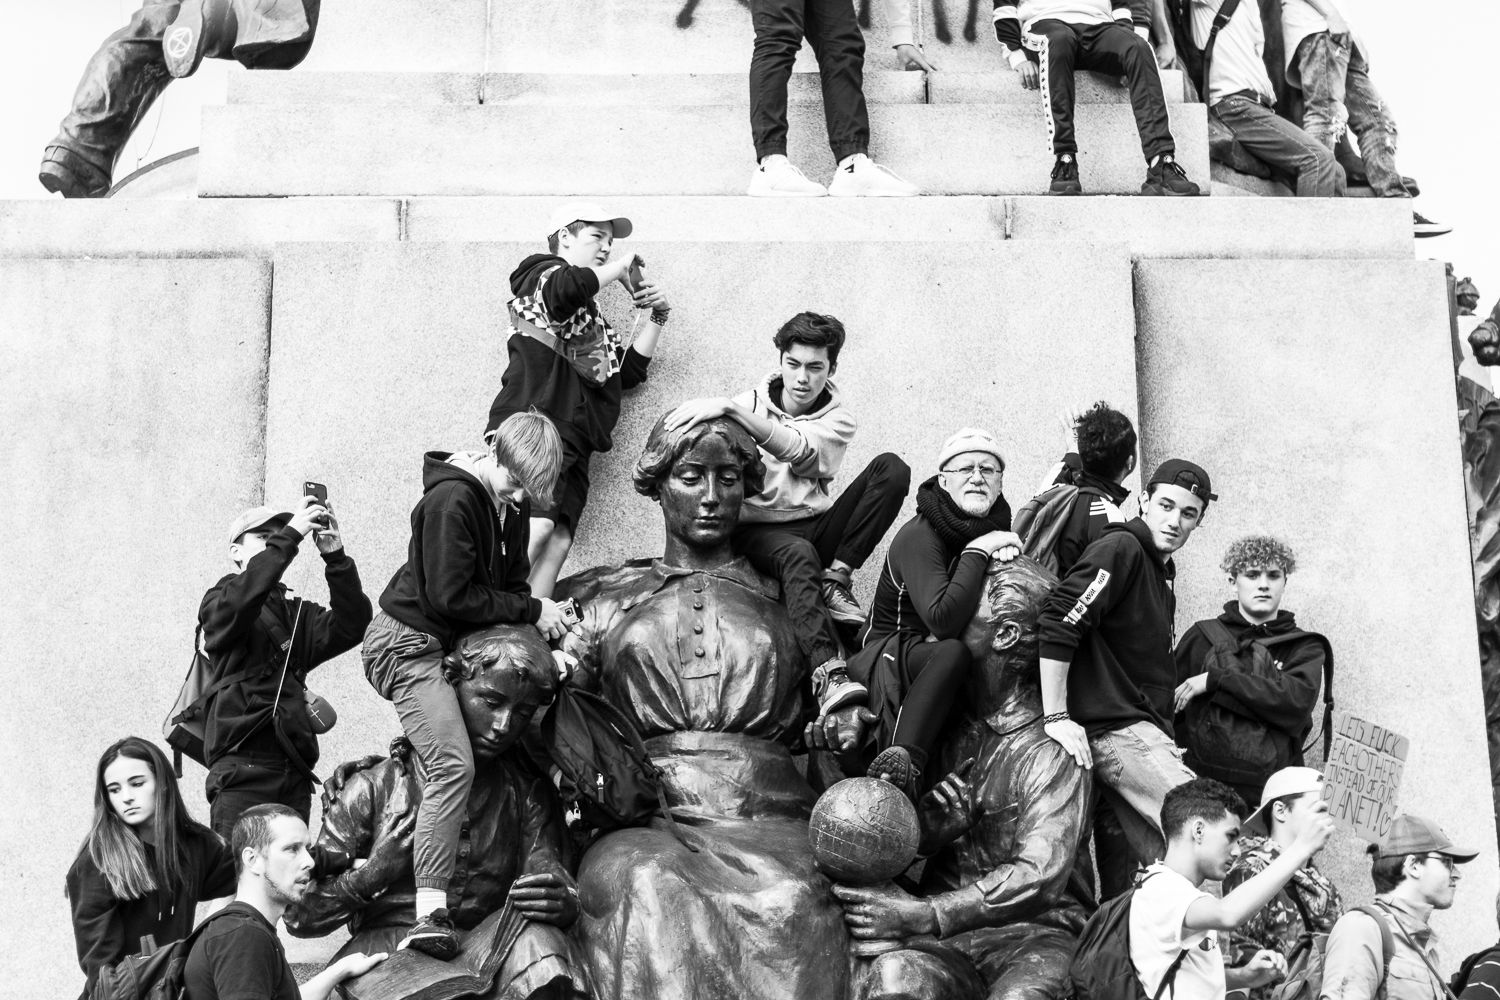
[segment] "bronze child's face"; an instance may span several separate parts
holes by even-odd
[[[744,497],[744,483],[741,462],[720,434],[711,432],[704,435],[676,459],[660,488],[660,499],[668,534],[694,548],[710,548],[726,542],[738,521]]]

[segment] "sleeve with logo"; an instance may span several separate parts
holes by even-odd
[[[1040,654],[1042,658],[1070,662],[1085,633],[1093,629],[1125,596],[1137,570],[1138,555],[1133,558],[1132,551],[1140,548],[1133,539],[1122,533],[1103,537],[1088,548],[1068,575],[1055,586],[1043,608],[1040,624]]]

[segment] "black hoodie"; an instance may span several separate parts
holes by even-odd
[[[620,355],[620,369],[599,386],[584,380],[567,359],[538,340],[516,333],[508,337],[508,362],[500,390],[492,404],[485,433],[495,430],[506,417],[536,407],[554,420],[564,441],[583,452],[608,452],[612,446],[612,434],[619,417],[622,392],[646,380],[650,359],[629,347]],[[519,297],[534,294],[539,280],[555,267],[541,295],[548,314],[560,321],[583,309],[598,312],[594,299],[600,290],[597,276],[591,268],[570,266],[559,256],[535,253],[522,261],[509,277],[512,294]]]
[[[1085,550],[1069,574],[1059,582],[1044,605],[1040,622],[1040,657],[1068,662],[1068,713],[1091,734],[1120,729],[1139,721],[1150,722],[1171,736],[1176,670],[1172,655],[1175,596],[1172,589],[1175,567],[1156,550],[1148,526],[1138,517],[1122,524],[1112,524]]]
[[[424,457],[422,498],[412,510],[408,560],[395,574],[378,601],[384,612],[409,627],[436,637],[446,649],[452,649],[461,633],[499,623],[535,623],[540,616],[541,602],[531,595],[527,579],[530,568],[528,555],[530,504],[524,498],[517,508],[507,509],[503,523],[488,488],[474,476],[450,462],[451,452],[428,452]]]
[[[1061,574],[1068,573],[1090,543],[1099,538],[1107,524],[1124,522],[1120,509],[1130,492],[1122,485],[1084,470],[1077,456],[1070,452],[1064,459],[1064,469],[1054,482],[1073,485],[1081,491],[1058,538],[1054,551]]]
[[[1243,715],[1246,711],[1265,725],[1302,740],[1310,730],[1322,679],[1327,652],[1322,637],[1311,634],[1270,647],[1274,659],[1282,664],[1282,670],[1275,677],[1257,677],[1242,671],[1209,670],[1204,695]],[[1293,614],[1283,610],[1267,623],[1254,625],[1243,617],[1237,601],[1230,600],[1217,619],[1238,643],[1267,639],[1299,630]],[[1178,683],[1203,671],[1205,658],[1213,646],[1200,623],[1196,623],[1183,634],[1175,653]]]
[[[311,769],[318,759],[318,746],[306,708],[304,677],[312,668],[359,645],[373,614],[352,559],[342,550],[323,556],[331,606],[328,610],[310,601],[289,600],[280,579],[297,554],[302,535],[285,525],[268,536],[264,550],[249,559],[241,572],[224,577],[202,597],[199,613],[204,648],[218,678],[248,669],[251,676],[222,690],[209,702],[205,723],[205,752],[209,765],[232,752],[275,755],[295,762],[270,723],[274,705],[277,725],[303,765]],[[289,660],[282,645],[293,631],[295,618],[295,642]]]

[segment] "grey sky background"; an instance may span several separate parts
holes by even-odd
[[[1404,172],[1419,179],[1424,193],[1416,205],[1424,214],[1455,226],[1453,235],[1417,242],[1415,255],[1453,261],[1459,275],[1471,274],[1480,287],[1485,312],[1500,296],[1500,200],[1497,196],[1497,110],[1500,34],[1500,3],[1491,0],[1339,0],[1370,51],[1373,78],[1394,110],[1401,130],[1399,164]],[[2,0],[10,27],[11,53],[0,66],[9,111],[0,150],[0,200],[48,197],[35,178],[40,155],[64,113],[84,63],[103,37],[128,20],[137,0]],[[117,178],[162,156],[197,144],[201,106],[223,101],[227,74],[243,69],[210,59],[193,79],[173,83],[147,116],[122,160]],[[359,3],[355,0],[324,0],[328,3]]]

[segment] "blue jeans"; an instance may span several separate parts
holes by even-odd
[[[1123,832],[1135,853],[1137,862],[1144,864],[1163,857],[1165,845],[1160,824],[1161,807],[1168,790],[1197,777],[1183,762],[1183,751],[1161,730],[1149,722],[1140,721],[1121,729],[1091,735],[1089,740],[1096,788],[1111,801]],[[1105,874],[1101,869],[1100,879],[1108,884]],[[1110,873],[1117,879],[1121,873]]]
[[[1216,103],[1208,112],[1231,132],[1241,147],[1269,166],[1294,176],[1297,197],[1339,197],[1345,193],[1345,176],[1331,149],[1291,122],[1284,119],[1252,97],[1232,93]]]
[[[1370,79],[1367,62],[1348,36],[1324,32],[1307,36],[1298,47],[1295,59],[1305,100],[1303,130],[1332,151],[1349,126],[1357,136],[1370,188],[1380,197],[1410,197],[1394,162],[1397,142],[1397,128],[1392,115]]]

